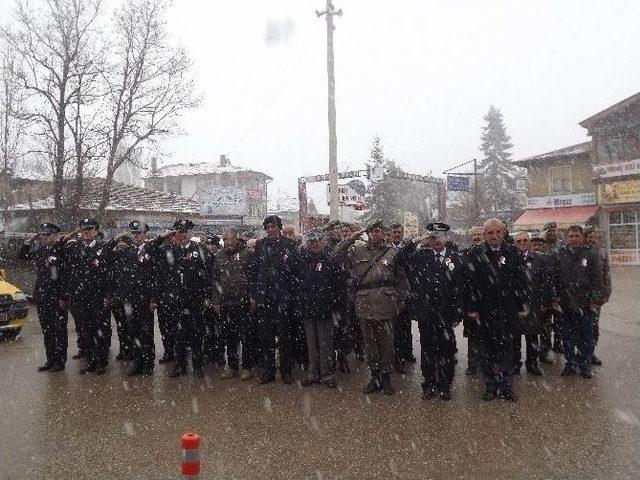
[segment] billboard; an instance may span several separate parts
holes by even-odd
[[[452,175],[447,175],[447,190],[453,192],[464,192],[469,191],[470,185],[470,176]]]
[[[236,187],[223,187],[218,186],[199,190],[199,198],[201,205],[201,211],[203,214],[216,215],[234,215],[243,216],[249,214],[247,189]]]

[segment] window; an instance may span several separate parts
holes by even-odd
[[[167,191],[168,193],[172,193],[177,195],[181,195],[182,191],[181,178],[174,178],[170,177],[166,179]]]
[[[571,165],[565,165],[563,166],[549,167],[549,190],[551,195],[572,193],[571,186]]]
[[[640,246],[640,212],[636,211],[625,211],[623,212],[612,212],[610,215],[610,225],[609,229],[610,239],[610,248],[612,251],[619,250],[637,250]]]

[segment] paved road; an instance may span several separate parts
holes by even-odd
[[[204,380],[167,378],[164,367],[158,367],[153,378],[124,379],[124,366],[114,363],[104,377],[78,376],[79,363],[71,360],[65,373],[49,374],[36,373],[36,367],[43,362],[41,338],[34,315],[20,340],[0,343],[0,479],[178,479],[180,434],[193,429],[203,434],[203,478],[208,479],[445,479],[640,479],[640,321],[640,268],[616,269],[612,302],[604,309],[600,353],[604,363],[592,380],[559,377],[560,363],[551,366],[542,380],[522,375],[515,385],[521,400],[515,405],[501,401],[481,402],[482,386],[480,379],[469,379],[462,374],[467,346],[458,330],[460,357],[452,402],[421,400],[419,369],[394,381],[401,391],[395,397],[367,396],[360,393],[366,374],[355,360],[356,373],[338,376],[341,388],[334,391],[273,384],[264,387],[236,380],[220,381],[212,368]]]

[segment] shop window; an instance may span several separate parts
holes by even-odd
[[[624,212],[623,213],[623,219],[622,223],[627,224],[637,223],[636,222],[636,212],[634,211],[626,211]]]
[[[612,212],[610,215],[610,224],[618,224],[622,223],[622,212]]]
[[[622,250],[631,249],[637,249],[637,225],[612,225],[610,228],[610,235],[611,249],[613,250],[624,249]]]
[[[549,167],[549,189],[551,195],[562,194],[567,194],[571,193],[571,165],[566,165],[562,166]]]

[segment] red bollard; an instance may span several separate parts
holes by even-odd
[[[187,433],[181,436],[182,456],[182,476],[183,480],[195,480],[200,478],[201,465],[200,448],[200,444],[201,438],[199,434],[195,433]]]

